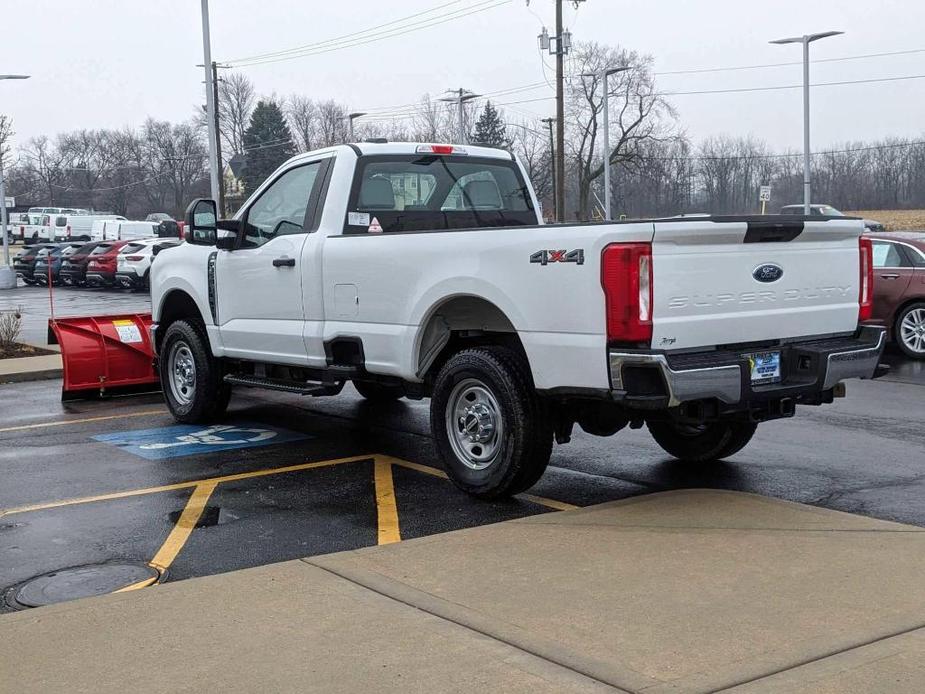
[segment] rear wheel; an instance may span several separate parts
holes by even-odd
[[[177,421],[185,423],[205,423],[218,418],[226,411],[232,389],[224,382],[220,363],[212,356],[207,340],[201,330],[183,319],[169,325],[160,349],[159,374],[162,387],[169,410]]]
[[[904,308],[897,317],[894,332],[896,341],[900,349],[908,356],[915,359],[925,359],[925,303],[919,302],[910,305]]]
[[[497,498],[516,494],[532,486],[542,475],[548,464],[552,447],[552,427],[544,404],[536,394],[528,368],[521,358],[510,350],[499,347],[481,347],[462,351],[450,358],[442,368],[435,382],[431,402],[431,427],[448,476],[462,490],[482,498]]]
[[[355,381],[353,384],[356,390],[366,399],[372,402],[389,402],[397,400],[404,396],[404,388],[399,385],[389,385],[371,382]]]
[[[726,421],[714,422],[698,425],[687,425],[669,421],[652,421],[647,424],[650,433],[661,448],[674,457],[685,462],[698,463],[724,459],[738,452],[748,444],[756,431],[757,424],[748,422]]]

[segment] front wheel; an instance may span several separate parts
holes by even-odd
[[[897,317],[894,332],[897,344],[906,356],[916,359],[925,359],[925,303],[919,302],[910,305],[904,308]]]
[[[670,421],[652,421],[647,423],[650,433],[661,448],[669,454],[683,462],[698,463],[724,459],[738,452],[748,444],[756,431],[757,424],[748,422],[724,421],[695,425],[688,425]]]
[[[546,408],[536,393],[528,367],[518,355],[505,348],[491,346],[464,350],[451,357],[439,372],[434,385],[430,408],[432,432],[449,478],[461,489],[475,496],[488,499],[509,496],[526,490],[538,481],[547,467],[552,447],[552,428]]]
[[[170,324],[166,332],[160,349],[159,374],[162,387],[171,414],[179,422],[196,424],[214,421],[226,411],[232,389],[224,381],[220,365],[212,355],[207,340],[200,330],[187,321],[180,320]]]

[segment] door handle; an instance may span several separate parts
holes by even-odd
[[[274,267],[295,267],[296,263],[294,258],[282,257],[273,260],[272,263]]]
[[[879,276],[883,279],[890,280],[894,280],[899,278],[899,274],[882,274]]]

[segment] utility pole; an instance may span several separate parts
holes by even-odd
[[[219,189],[218,208],[220,217],[225,216],[225,189],[223,172],[221,170],[222,156],[221,149],[220,128],[219,89],[218,66],[216,62],[212,61],[211,65],[212,69],[212,81],[214,125],[216,148],[216,157],[219,167]]]
[[[201,0],[203,47],[203,65],[205,78],[207,105],[207,119],[209,135],[209,152],[211,195],[216,202],[220,197],[220,176],[218,156],[218,139],[215,94],[213,90],[213,64],[211,58],[208,0]]]
[[[541,121],[548,126],[549,132],[550,160],[552,179],[553,197],[553,218],[558,220],[558,205],[556,199],[557,193],[556,180],[557,182],[556,169],[555,144],[553,127],[556,121],[556,118],[546,118]]]
[[[444,97],[438,100],[445,102],[456,103],[458,110],[458,144],[468,144],[468,137],[465,126],[464,102],[478,98],[482,96],[469,91],[461,87],[458,89],[447,90],[447,92],[456,95],[452,97]]]
[[[556,32],[555,36],[550,37],[545,27],[539,37],[540,48],[556,56],[556,111],[557,129],[555,153],[555,198],[556,220],[562,222],[565,218],[565,112],[564,79],[564,59],[571,47],[571,33],[565,30],[563,26],[563,0],[556,0]],[[586,0],[571,0],[576,7]]]
[[[565,54],[563,50],[563,0],[556,0],[556,112],[557,126],[555,160],[555,199],[556,222],[565,222],[565,139],[564,80],[564,58]]]

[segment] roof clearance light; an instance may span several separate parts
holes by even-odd
[[[466,150],[461,147],[449,145],[426,144],[428,145],[419,145],[416,150],[417,153],[442,155],[461,154],[467,154]]]

